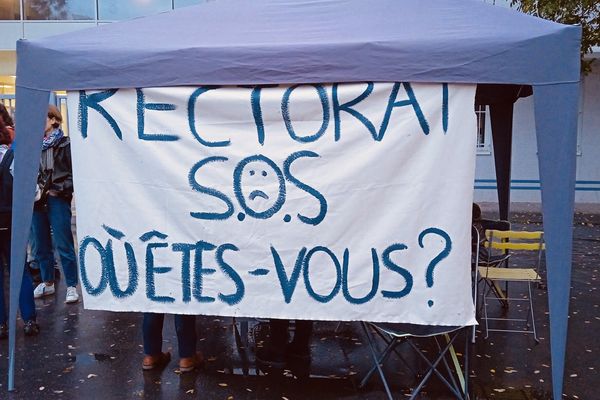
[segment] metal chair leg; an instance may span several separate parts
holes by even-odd
[[[535,324],[534,310],[532,293],[531,286],[531,282],[528,282],[529,302],[530,303],[529,308],[529,314],[531,318],[531,321],[534,339],[536,343],[539,343],[539,340],[537,336]]]
[[[460,374],[459,371],[461,371],[460,364],[455,350],[452,346],[449,351],[450,351],[450,354],[454,368],[458,376],[459,382],[460,382],[460,386],[464,393],[466,390],[466,382],[463,374]],[[445,334],[444,336],[446,340],[447,341],[451,340],[448,334]],[[465,352],[469,351],[467,350],[469,349],[465,348]],[[468,345],[468,343],[465,344]]]
[[[392,395],[386,379],[384,375],[376,353],[373,347],[373,342],[369,333],[365,322],[362,322],[363,329],[367,338],[372,355],[375,362],[375,366],[379,374],[389,399],[390,400],[394,400]]]
[[[453,345],[453,343],[458,334],[456,332],[452,337],[447,345],[441,350],[433,363],[423,355],[421,351],[410,341],[408,342],[422,359],[429,365],[428,371],[423,377],[419,385],[414,390],[410,398],[410,399],[414,399],[433,374],[435,374],[455,396],[462,399],[462,395],[459,390],[451,385],[448,381],[437,369],[438,364],[443,361],[446,354]]]
[[[339,321],[336,326],[334,330],[334,333],[338,333],[338,331],[342,324],[342,321]]]
[[[396,355],[403,363],[415,376],[419,374],[414,370],[414,369],[397,350],[396,348],[400,341],[400,339],[395,339],[385,335],[377,329],[374,329],[375,333],[388,345],[392,343],[394,343],[393,347],[390,350],[394,352]]]
[[[387,344],[384,350],[376,360],[377,362],[367,373],[360,383],[359,388],[364,387],[372,375],[377,369],[377,365],[383,365],[392,353],[393,347],[397,344],[392,341]]]
[[[489,335],[489,327],[487,309],[486,290],[482,291],[482,302],[484,314],[485,328],[485,339],[488,339]],[[488,291],[490,290],[492,289],[488,289]]]
[[[473,291],[473,296],[475,315],[477,312],[478,282],[478,270],[476,265],[474,270]],[[478,325],[473,325],[472,330],[472,338],[471,340],[473,344],[475,343],[476,339],[476,326]]]

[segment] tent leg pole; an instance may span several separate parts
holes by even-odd
[[[8,379],[8,391],[15,391],[14,380],[15,359],[14,354],[14,344],[9,354],[9,358]],[[14,331],[9,333],[13,336],[11,338],[14,340],[15,331],[14,333]]]

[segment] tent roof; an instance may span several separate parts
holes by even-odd
[[[579,99],[579,55],[581,28],[553,23],[474,0],[216,0],[150,17],[117,23],[34,41],[20,40],[17,45],[17,99],[16,122],[19,147],[28,151],[15,151],[15,178],[11,251],[11,295],[9,329],[9,390],[14,389],[14,357],[17,306],[31,215],[41,144],[40,137],[46,118],[49,90],[61,89],[69,90],[215,84],[252,84],[376,81],[451,82],[533,84],[545,235],[551,334],[553,393],[556,399],[561,397],[566,346],[572,243],[572,228],[576,157],[577,103]]]
[[[480,0],[431,0],[425,1],[369,0],[300,0],[296,1],[268,0],[258,2],[241,0],[219,0],[139,19],[135,19],[33,41],[19,40],[18,85],[38,89],[78,89],[216,84],[245,84],[380,81],[509,83],[547,84],[578,81],[580,28],[558,24],[485,3]],[[50,66],[40,75],[40,63]]]

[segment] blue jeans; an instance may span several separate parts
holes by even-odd
[[[30,268],[35,269],[39,269],[39,265],[35,257],[38,252],[34,233],[32,228],[31,228],[29,233],[29,237],[30,253],[29,262]]]
[[[25,321],[32,320],[36,320],[36,313],[33,292],[33,283],[27,267],[25,265],[23,272],[23,276],[21,282],[21,286],[19,300],[19,306],[21,314],[21,318]],[[0,231],[0,252],[4,257],[10,269],[10,257],[11,233],[10,228],[8,230]],[[5,324],[7,320],[6,307],[4,295],[4,271],[3,264],[0,260],[0,324]]]
[[[78,281],[76,256],[74,248],[74,242],[71,227],[71,207],[70,202],[62,198],[48,195],[46,210],[34,210],[32,220],[32,229],[35,243],[31,248],[35,250],[34,256],[39,266],[42,279],[45,282],[54,282],[54,257],[52,245],[52,236],[60,257],[61,263],[67,286],[76,286]]]
[[[196,352],[196,342],[195,315],[174,315],[175,328],[177,336],[179,357],[182,358],[193,357]],[[156,313],[143,313],[143,330],[144,352],[147,355],[156,355],[162,352],[162,334],[164,318],[164,314]]]

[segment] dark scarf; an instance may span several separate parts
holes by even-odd
[[[62,130],[59,128],[53,130],[50,135],[44,137],[43,139],[41,161],[42,170],[53,170],[54,160],[54,148],[60,141],[64,135]]]

